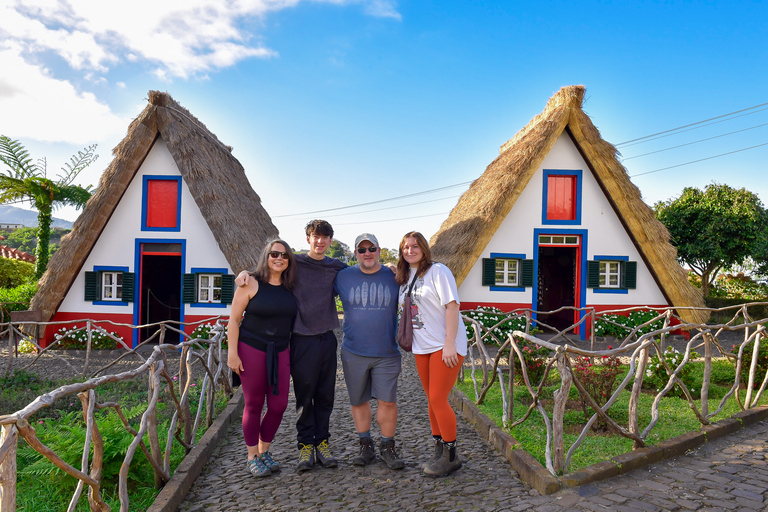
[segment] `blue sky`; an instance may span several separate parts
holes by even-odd
[[[313,217],[326,218],[335,226],[338,238],[349,245],[363,230],[377,234],[385,247],[396,247],[403,232],[416,229],[431,237],[466,188],[498,154],[499,147],[543,109],[548,98],[562,86],[582,83],[588,88],[584,108],[607,141],[619,146],[629,173],[649,204],[677,196],[685,186],[702,187],[714,181],[754,191],[767,203],[768,105],[719,119],[717,123],[635,145],[620,143],[768,102],[768,4],[760,2],[500,2],[321,0],[189,0],[178,2],[70,0],[5,0],[0,7],[0,133],[24,142],[35,158],[46,156],[52,173],[74,152],[97,142],[100,158],[82,177],[81,184],[95,184],[132,119],[145,107],[148,89],[166,90],[234,150],[283,237],[295,248],[304,248],[303,225]],[[59,209],[56,215],[73,221],[78,212]],[[702,159],[707,160],[657,172],[645,173]],[[322,211],[376,201],[365,207]],[[649,155],[637,156],[684,144],[689,145]]]

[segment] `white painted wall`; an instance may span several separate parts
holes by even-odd
[[[524,292],[492,291],[486,286],[482,286],[482,258],[489,258],[491,253],[505,253],[524,254],[526,259],[533,259],[534,242],[533,229],[539,228],[588,230],[587,259],[591,260],[596,255],[629,256],[630,261],[637,261],[637,288],[625,294],[613,294],[593,293],[591,289],[587,289],[586,298],[587,304],[594,305],[610,304],[627,305],[651,304],[656,305],[666,303],[665,299],[582,157],[568,135],[563,133],[558,139],[481,255],[475,263],[459,289],[461,299],[466,302],[533,303],[532,288],[526,288]],[[545,225],[541,224],[544,169],[569,170],[582,170],[582,208],[581,225]],[[582,276],[582,284],[586,281],[586,276]]]
[[[181,207],[181,231],[141,231],[142,191],[143,175],[179,176],[179,170],[164,141],[158,138],[115,210],[60,307],[60,312],[87,312],[117,314],[133,314],[134,303],[124,306],[102,306],[84,300],[84,272],[93,270],[94,266],[115,266],[128,267],[130,272],[135,272],[136,239],[161,239],[186,240],[185,267],[183,272],[188,273],[192,267],[229,268],[228,262],[219,248],[186,183],[182,178]],[[185,315],[227,315],[230,307],[219,309],[192,307],[188,303],[185,307]],[[137,274],[136,285],[138,294],[139,278]]]

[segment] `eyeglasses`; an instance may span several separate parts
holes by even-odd
[[[374,253],[379,249],[376,247],[371,247],[365,248],[361,247],[357,249],[357,252],[360,254],[364,254],[367,252]]]
[[[288,253],[286,252],[272,251],[269,252],[269,257],[276,259],[279,257],[283,259],[288,259]]]

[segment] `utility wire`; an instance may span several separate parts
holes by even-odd
[[[745,151],[759,147],[768,145],[768,141],[767,143],[760,144],[746,148],[741,149],[704,158],[675,165],[641,173],[630,175],[630,177],[636,177],[658,172],[670,169],[704,161],[740,152]]]
[[[615,147],[626,145],[655,137],[687,128],[730,116],[743,112],[744,112],[768,105],[768,102],[736,111],[711,118],[685,125],[675,128],[666,130],[652,134],[616,144]]]
[[[429,203],[436,202],[448,199],[454,199],[460,196],[449,196],[441,198],[432,200],[425,201],[421,201],[414,203],[410,203],[402,205],[375,209],[356,212],[343,213],[333,214],[327,216],[328,218],[344,216],[375,212],[394,209],[406,207],[410,206],[421,205]]]
[[[443,212],[439,213],[424,215],[409,217],[395,219],[391,219],[370,221],[366,221],[347,223],[340,223],[334,225],[341,226],[348,225],[369,224],[387,222],[416,219],[436,216],[439,215],[447,215],[451,212]]]
[[[623,158],[621,159],[624,161],[649,155],[658,153],[691,145],[699,143],[706,141],[711,140],[746,131],[754,129],[761,127],[768,126],[768,123],[762,124],[739,130],[691,142],[658,150],[629,157]]]
[[[418,192],[395,197],[380,200],[334,208],[314,211],[281,215],[273,216],[273,218],[282,218],[287,217],[308,215],[333,211],[335,211],[381,203],[406,198],[413,197],[461,186],[470,184],[473,181],[469,181],[456,184]]]

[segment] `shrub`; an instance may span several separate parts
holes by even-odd
[[[595,322],[595,336],[612,336],[621,339],[625,337],[635,328],[649,321],[659,314],[651,310],[637,310],[629,312],[627,316],[616,314],[605,314],[598,317]],[[663,328],[663,320],[659,319],[637,331],[638,335],[645,334]]]
[[[59,343],[54,346],[53,349],[87,349],[87,344],[88,334],[84,326],[81,330],[77,330],[77,326],[74,325],[70,328],[62,327],[54,336],[55,340],[59,340]],[[108,335],[107,331],[98,326],[93,326],[91,332],[91,348],[99,350],[110,350],[114,349],[118,346],[118,342]],[[113,331],[111,335],[121,340],[123,339]]]
[[[14,288],[34,280],[34,264],[27,262],[9,258],[0,258],[0,287],[5,288]]]
[[[766,373],[768,370],[768,339],[764,338],[760,341],[758,353],[758,360],[756,369],[755,380],[753,384],[753,389],[758,389],[761,385]],[[750,341],[745,346],[743,352],[742,366],[740,372],[740,382],[747,386],[754,348],[754,341]],[[733,345],[732,352],[737,355],[740,345]]]
[[[587,392],[600,408],[608,401],[614,390],[617,378],[622,371],[621,361],[616,357],[612,357],[605,355],[600,360],[587,357],[578,357],[573,367],[574,373]],[[593,410],[585,399],[579,394],[580,404],[586,421],[592,416]],[[596,431],[607,431],[607,425],[599,416],[591,428]]]
[[[671,374],[667,371],[658,355],[653,355],[648,365],[646,371],[646,378],[644,381],[644,385],[658,391],[664,388],[669,380]],[[683,382],[692,394],[695,393],[701,389],[696,389],[697,382],[700,382],[695,373],[694,366],[690,361],[700,356],[695,352],[691,352],[688,363],[683,367],[677,375],[679,379]],[[674,372],[684,358],[684,353],[678,351],[673,347],[669,346],[662,354],[663,358],[669,366],[671,371]],[[665,396],[681,397],[685,397],[681,387],[676,383]]]
[[[6,311],[21,311],[29,309],[29,305],[37,290],[37,285],[36,281],[31,283],[27,283],[11,288],[0,288],[0,303],[2,303]]]
[[[502,323],[493,329],[494,334],[503,345],[509,334],[516,330],[525,332],[526,320],[525,316],[507,313],[495,307],[484,307],[482,306],[473,311],[463,312],[464,315],[477,321],[487,329],[489,329],[502,322]],[[474,336],[474,325],[470,322],[465,321],[465,325],[467,329],[467,334],[470,339]],[[542,331],[533,327],[530,331],[531,335]],[[494,338],[487,337],[489,343]],[[506,316],[506,320],[502,321]]]
[[[212,334],[211,333],[214,324],[210,323],[205,324],[201,324],[196,327],[190,335],[192,339],[198,339],[207,340],[211,339]],[[222,341],[222,348],[227,349],[227,340],[226,333],[225,331]]]

